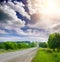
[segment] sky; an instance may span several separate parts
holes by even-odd
[[[60,34],[60,0],[0,0],[0,41],[47,41],[50,34],[55,32],[59,32]]]

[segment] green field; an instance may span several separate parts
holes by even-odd
[[[52,50],[48,49],[44,49],[40,48],[37,52],[36,56],[33,58],[32,62],[60,62],[60,52],[53,52]]]

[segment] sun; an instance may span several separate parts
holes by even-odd
[[[43,0],[42,2],[41,0],[41,5],[40,9],[42,14],[48,14],[46,15],[50,14],[48,15],[52,14],[55,14],[57,12],[58,6],[57,1],[55,0]]]
[[[58,12],[58,9],[60,10],[59,8],[60,8],[59,6],[58,8],[58,4],[58,0],[34,0],[32,4],[33,8],[37,11],[35,12],[39,12],[43,14],[54,14]],[[60,11],[59,11],[59,12],[60,12]]]

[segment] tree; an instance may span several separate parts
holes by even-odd
[[[36,42],[31,42],[30,45],[30,47],[36,47],[37,46]]]
[[[56,47],[59,51],[60,47],[60,34],[58,33],[52,33],[54,34],[50,34],[48,40],[48,44],[49,48],[51,48],[55,50]]]
[[[6,42],[4,43],[5,47],[6,50],[11,49],[16,49],[17,47],[15,46],[17,46],[15,42]]]
[[[5,49],[5,46],[3,42],[0,42],[0,49]]]
[[[40,42],[39,45],[39,47],[46,48],[47,48],[47,43],[45,42]]]

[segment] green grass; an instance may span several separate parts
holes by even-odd
[[[60,52],[53,52],[52,50],[46,49],[42,49],[40,48],[37,52],[36,56],[33,58],[32,62],[60,62]]]

